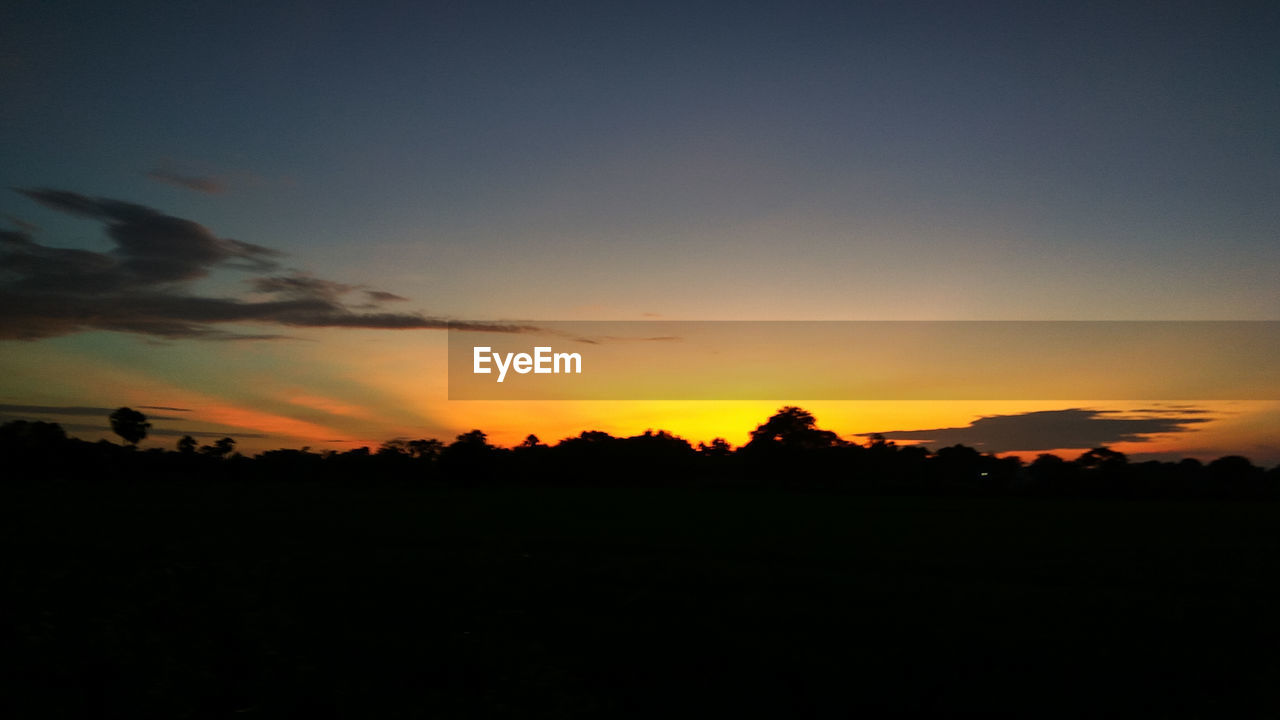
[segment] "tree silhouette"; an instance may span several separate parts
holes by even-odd
[[[421,460],[434,460],[438,458],[444,448],[444,444],[439,440],[433,438],[431,439],[420,439],[409,441],[407,445],[408,452],[411,457]]]
[[[765,422],[751,432],[751,439],[746,447],[757,449],[761,447],[774,446],[797,449],[811,449],[840,446],[846,444],[836,433],[816,428],[816,420],[812,414],[798,407],[787,406],[782,408]]]
[[[488,443],[486,434],[478,428],[458,435],[453,443],[449,444],[441,453],[441,462],[445,468],[462,476],[468,476],[474,480],[487,480],[492,470],[492,463],[498,449]]]
[[[15,420],[0,426],[0,440],[17,444],[47,448],[51,448],[67,441],[67,435],[65,431],[59,424],[39,421]]]
[[[404,438],[396,438],[383,442],[376,454],[383,457],[398,456],[398,455],[409,456],[409,451],[408,440]]]
[[[1079,470],[1079,466],[1056,455],[1046,453],[1042,453],[1028,466],[1027,474],[1033,484],[1033,488],[1038,491],[1061,492],[1068,490],[1072,484],[1076,481]]]
[[[146,437],[147,431],[151,426],[144,414],[127,407],[121,407],[110,414],[109,419],[112,431],[132,446],[136,447],[139,442]]]
[[[727,457],[732,454],[732,449],[728,442],[722,437],[715,437],[709,444],[700,442],[697,449],[698,454],[710,457]]]
[[[1103,446],[1089,450],[1078,457],[1075,462],[1082,468],[1091,469],[1100,469],[1109,470],[1119,468],[1127,463],[1127,458],[1125,454]]]
[[[455,440],[450,446],[452,448],[488,449],[492,447],[487,443],[487,435],[479,429],[475,429],[458,435]]]
[[[1228,456],[1209,462],[1130,461],[1122,452],[1096,446],[1072,460],[1044,453],[1026,467],[1017,457],[1002,457],[960,444],[931,451],[923,445],[901,446],[874,434],[863,444],[844,441],[835,433],[818,428],[812,413],[787,405],[752,430],[749,443],[735,449],[721,437],[695,446],[668,431],[651,430],[629,437],[615,437],[605,431],[587,430],[549,446],[533,434],[511,447],[495,446],[481,429],[460,434],[448,445],[436,439],[395,439],[384,442],[375,455],[369,448],[311,453],[308,449],[267,451],[255,457],[242,457],[230,436],[199,448],[189,434],[167,449],[132,452],[151,427],[143,414],[126,407],[110,413],[111,428],[127,442],[124,447],[106,440],[89,442],[69,437],[58,424],[18,420],[0,424],[0,465],[39,466],[39,477],[74,477],[106,474],[114,477],[200,468],[201,473],[251,474],[266,478],[430,478],[433,482],[459,483],[645,486],[748,486],[874,493],[1002,494],[1083,497],[1160,498],[1164,497],[1280,499],[1280,468],[1257,467],[1243,456]]]
[[[200,449],[202,453],[217,458],[224,458],[233,452],[235,444],[235,440],[229,437],[225,437],[215,442],[212,446],[204,446]]]

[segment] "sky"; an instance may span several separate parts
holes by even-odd
[[[286,3],[50,3],[17,1],[0,6],[0,403],[0,419],[57,419],[81,437],[104,437],[105,407],[155,406],[152,446],[172,445],[172,433],[236,437],[245,450],[282,446],[344,449],[396,437],[444,437],[479,427],[504,444],[535,432],[548,441],[594,428],[624,435],[662,427],[697,441],[723,435],[735,445],[789,397],[772,402],[468,402],[447,400],[444,321],[560,320],[1280,320],[1280,43],[1280,8],[1273,3],[554,2]],[[1280,464],[1280,404],[1268,400],[1180,402],[1164,402],[806,402],[821,424],[848,437],[876,431],[936,444],[956,438],[995,451],[1035,451],[1104,441],[1134,455],[1235,454]],[[1011,426],[1043,428],[1034,438],[1008,436]]]

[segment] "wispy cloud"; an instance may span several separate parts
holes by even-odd
[[[365,290],[364,292],[370,301],[375,302],[394,302],[407,301],[407,298],[389,292],[377,290]]]
[[[98,417],[107,418],[116,408],[77,406],[56,406],[5,404],[0,404],[0,413],[24,416],[39,415],[72,416]],[[141,405],[137,408],[154,409],[167,411],[190,412],[183,409]],[[169,420],[188,419],[169,416],[149,416],[154,420]]]
[[[0,423],[44,416],[54,420],[66,431],[91,433],[111,431],[107,418],[116,408],[64,405],[51,406],[45,405],[0,404]],[[191,435],[195,437],[219,437],[227,435],[227,431],[197,430],[153,427],[148,429],[149,436],[176,436]],[[147,419],[154,422],[173,421],[198,422],[198,417],[147,414]],[[134,405],[134,409],[192,413],[193,409],[164,406]],[[233,430],[233,435],[243,438],[266,438],[266,434]],[[98,423],[68,421],[62,418],[97,418],[102,421]]]
[[[595,337],[577,336],[569,335],[574,341],[587,344],[596,345],[607,343],[627,343],[650,342],[682,342],[683,338],[679,336],[661,336],[639,337],[613,336],[609,335]]]
[[[285,338],[283,334],[230,332],[218,326],[229,324],[259,324],[311,328],[453,329],[492,332],[524,332],[531,327],[477,322],[458,322],[412,313],[380,311],[380,303],[405,300],[394,293],[294,272],[279,273],[279,252],[257,244],[219,237],[204,225],[136,204],[53,189],[20,189],[22,195],[49,208],[100,222],[114,247],[105,252],[53,247],[38,243],[31,227],[0,231],[0,339],[40,339],[89,330],[107,330],[142,334],[158,338],[194,338],[228,340]],[[251,297],[209,297],[192,292],[191,283],[220,269],[248,272]],[[364,303],[351,305],[345,298],[357,292]]]
[[[219,178],[208,176],[187,175],[162,168],[155,168],[145,173],[146,177],[155,181],[207,194],[220,194],[226,191],[226,183]]]

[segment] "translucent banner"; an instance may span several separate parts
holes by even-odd
[[[1280,399],[1280,322],[1276,321],[619,321],[528,321],[515,323],[470,323],[451,326],[448,333],[449,399],[456,400],[1267,400]]]

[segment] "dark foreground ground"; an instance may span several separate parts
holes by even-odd
[[[1280,503],[858,497],[721,490],[351,488],[295,485],[113,484],[0,489],[3,519],[0,696],[9,717],[659,717],[672,715],[814,717],[920,712],[939,714],[1275,716],[1280,704]]]

